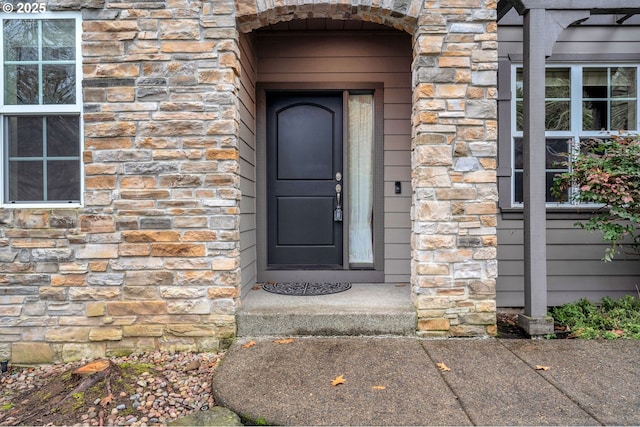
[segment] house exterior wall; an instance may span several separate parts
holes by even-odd
[[[81,10],[84,120],[84,205],[76,209],[0,209],[0,318],[0,357],[16,363],[42,363],[157,348],[176,350],[213,350],[235,335],[235,315],[240,304],[241,266],[246,268],[246,281],[253,275],[252,220],[252,63],[251,38],[239,34],[287,19],[315,17],[364,20],[388,25],[413,35],[411,131],[410,284],[419,319],[418,333],[423,336],[462,336],[495,334],[496,227],[496,91],[497,49],[495,0],[395,0],[382,5],[368,1],[300,3],[294,0],[279,1],[272,5],[248,0],[187,1],[124,3],[106,0],[50,1],[48,10]],[[388,159],[389,176],[393,176],[394,160]]]
[[[257,59],[255,51],[255,42],[252,35],[240,34],[240,64],[241,68],[239,89],[240,117],[239,151],[240,159],[240,189],[242,196],[240,204],[240,253],[241,281],[242,289],[246,290],[256,283],[257,270],[256,233],[256,103],[255,97],[256,93],[255,87],[257,78]]]
[[[584,298],[599,300],[605,296],[616,298],[625,295],[636,294],[640,265],[636,259],[619,256],[612,263],[604,263],[602,259],[608,244],[603,241],[600,233],[590,233],[575,226],[576,222],[587,219],[588,209],[564,209],[552,206],[548,213],[546,231],[547,235],[548,305],[554,306]],[[637,47],[640,36],[640,27],[630,21],[623,25],[616,24],[612,16],[596,17],[601,22],[609,21],[607,25],[594,25],[587,23],[565,29],[554,46],[552,56],[546,60],[548,64],[640,64],[640,54]],[[498,307],[522,307],[524,303],[524,259],[522,210],[510,207],[510,173],[505,173],[500,176],[501,208],[498,217],[498,260],[497,301]],[[498,28],[499,60],[507,64],[500,72],[510,73],[509,64],[522,62],[522,31],[521,20],[512,12]],[[500,170],[507,171],[511,170],[510,157],[503,155],[510,150],[510,100],[513,96],[510,89],[510,79],[501,77],[501,100],[504,99],[504,109],[500,108]]]

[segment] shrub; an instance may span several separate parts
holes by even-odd
[[[616,300],[605,297],[599,305],[584,299],[575,302],[552,308],[549,313],[557,323],[569,328],[573,336],[584,339],[604,338],[609,339],[623,338],[630,339],[640,339],[640,300],[629,295]]]
[[[640,235],[637,230],[640,223],[640,139],[636,136],[626,135],[624,136],[613,136],[609,139],[590,140],[582,146],[580,152],[569,156],[571,160],[565,163],[570,172],[555,175],[552,193],[560,199],[567,196],[567,189],[576,188],[580,190],[569,194],[572,201],[584,204],[602,205],[588,221],[575,224],[589,231],[600,230],[603,234],[603,238],[612,245],[605,250],[604,261],[610,261],[623,247],[635,254],[640,254]]]

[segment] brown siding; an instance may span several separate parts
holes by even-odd
[[[262,33],[258,40],[258,82],[279,82],[336,83],[363,82],[384,83],[384,175],[385,249],[385,282],[407,282],[410,276],[410,223],[411,185],[410,181],[411,85],[411,39],[409,35],[401,32],[384,31],[384,33],[340,33],[268,35]],[[402,195],[394,194],[394,181],[402,181]]]
[[[255,164],[256,160],[255,151],[255,115],[256,107],[255,98],[256,64],[254,41],[251,35],[241,34],[240,39],[241,56],[240,103],[240,168],[242,200],[241,198],[240,237],[241,253],[242,287],[254,285],[256,278],[256,219]]]
[[[605,296],[616,298],[628,294],[637,295],[636,286],[639,282],[640,264],[637,259],[625,259],[621,256],[611,263],[605,263],[602,259],[606,245],[602,240],[599,233],[591,233],[573,226],[576,220],[547,220],[548,291],[548,304],[554,306],[584,298],[598,300]],[[521,220],[498,220],[498,283],[497,305],[503,307],[519,307],[524,305],[523,250],[523,232]]]
[[[640,26],[595,26],[585,25],[566,29],[560,36],[553,49],[553,55],[581,55],[592,54],[596,55],[611,54],[638,54],[638,48],[637,44],[640,37]],[[523,55],[522,36],[522,27],[516,26],[503,26],[498,29],[499,45],[499,56],[504,57],[509,54]],[[595,56],[592,60],[597,61],[599,57]]]

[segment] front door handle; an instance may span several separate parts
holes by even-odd
[[[336,200],[337,202],[336,207],[334,211],[334,221],[337,222],[342,222],[343,218],[343,216],[341,204],[341,196],[342,188],[341,184],[336,184],[335,188],[336,192]],[[337,175],[336,178],[338,177]]]

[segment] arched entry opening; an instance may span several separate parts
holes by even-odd
[[[486,129],[493,101],[488,87],[496,82],[482,81],[476,89],[472,83],[472,65],[491,60],[491,56],[474,58],[471,52],[480,42],[492,15],[480,15],[476,9],[453,9],[423,12],[422,5],[398,2],[388,9],[335,4],[289,5],[271,8],[258,2],[236,2],[241,70],[239,87],[241,210],[240,237],[243,296],[264,281],[348,281],[356,283],[382,283],[390,289],[403,285],[423,335],[470,335],[492,333],[490,326],[495,323],[494,281],[491,257],[495,257],[495,241],[483,238],[492,233],[490,216],[495,214],[495,203],[488,192],[478,200],[478,188],[495,186],[495,174],[489,161],[481,162],[465,140],[490,139],[491,130]],[[336,212],[340,195],[344,205],[355,205],[361,198],[347,180],[350,175],[348,168],[361,156],[350,154],[353,144],[347,125],[335,131],[333,141],[343,139],[325,150],[344,155],[336,167],[336,156],[325,156],[321,151],[293,150],[307,128],[315,130],[315,122],[299,127],[299,133],[285,136],[282,147],[270,148],[269,138],[281,127],[278,114],[295,106],[316,106],[343,121],[337,127],[352,122],[353,99],[369,96],[374,107],[369,120],[373,131],[371,179],[372,184],[371,235],[373,255],[367,263],[351,262],[351,249],[356,245],[342,218]],[[321,171],[333,181],[319,203],[304,195],[276,193],[306,172],[305,158],[314,163],[326,157],[334,163]],[[301,256],[301,242],[335,242],[339,236],[345,237],[328,259],[314,252],[308,257]],[[322,199],[331,217],[323,224],[316,214],[322,209]],[[293,250],[275,255],[275,245],[291,243]],[[345,216],[348,224],[355,222],[348,209]],[[291,164],[282,166],[283,158],[290,157]],[[329,97],[336,109],[323,102]],[[473,18],[483,23],[466,24]],[[467,103],[469,95],[478,101]],[[458,13],[451,24],[446,21]]]

